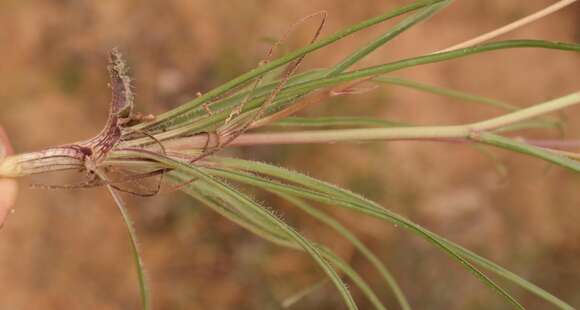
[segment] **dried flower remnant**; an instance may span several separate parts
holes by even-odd
[[[112,92],[111,113],[115,115],[119,118],[121,123],[129,121],[133,113],[134,105],[134,95],[131,89],[131,79],[128,74],[128,68],[122,57],[121,53],[116,48],[111,51],[109,61],[108,71],[110,76]]]
[[[36,152],[7,157],[0,164],[0,175],[7,177],[15,177],[61,170],[78,169],[84,170],[93,175],[98,166],[106,157],[109,152],[119,143],[124,132],[128,131],[127,126],[132,123],[150,119],[151,115],[145,117],[133,113],[134,103],[134,97],[131,87],[131,80],[127,73],[128,69],[126,64],[123,60],[121,54],[117,49],[113,49],[110,54],[108,67],[112,97],[108,119],[104,127],[100,133],[91,139],[64,145],[49,148]]]

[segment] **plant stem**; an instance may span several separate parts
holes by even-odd
[[[559,110],[571,106],[580,102],[580,91],[553,100],[511,113],[488,120],[476,123],[470,126],[472,129],[478,131],[486,131],[495,129],[522,121]]]
[[[439,51],[436,53],[444,52],[476,45],[494,38],[514,30],[528,24],[540,19],[561,9],[577,1],[578,0],[561,0],[539,11],[499,28],[471,39]]]
[[[439,127],[415,127],[393,128],[370,128],[352,129],[322,130],[302,131],[275,133],[258,133],[241,136],[235,141],[234,145],[252,145],[275,144],[301,144],[324,143],[330,143],[350,141],[395,140],[427,140],[457,138],[467,138],[470,133],[469,129],[465,126],[441,126]]]
[[[449,126],[423,126],[411,127],[377,128],[344,129],[324,130],[299,131],[272,133],[252,133],[241,135],[229,145],[233,146],[279,144],[298,144],[329,143],[349,141],[394,140],[429,140],[470,139],[480,133],[494,130],[568,107],[580,103],[580,91],[530,107],[487,120],[470,124]],[[166,148],[170,150],[181,150],[216,146],[220,142],[210,136],[202,135],[165,141]]]
[[[270,133],[246,133],[231,141],[230,146],[286,144],[299,144],[367,141],[382,140],[386,141],[401,140],[435,140],[442,141],[472,140],[477,142],[490,143],[481,140],[481,135],[495,130],[569,107],[576,104],[580,103],[580,91],[571,94],[523,109],[484,121],[464,125],[375,128],[344,129],[301,131]],[[80,164],[78,156],[73,148],[56,147],[40,152],[21,154],[5,158],[0,164],[0,177],[12,177],[21,176],[52,171],[78,168]],[[229,136],[221,136],[208,134],[177,138],[163,141],[164,148],[168,151],[197,150],[219,147],[221,141],[227,141]],[[149,151],[161,151],[159,144],[152,144],[144,148]],[[497,146],[508,145],[498,142]]]

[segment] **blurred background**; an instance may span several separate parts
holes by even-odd
[[[178,105],[254,67],[261,60],[273,38],[277,38],[295,21],[318,10],[328,10],[329,18],[323,36],[411,1],[364,0],[276,1],[241,0],[227,1],[186,0],[142,1],[29,1],[1,0],[0,5],[0,121],[11,137],[17,153],[88,138],[98,132],[105,122],[110,97],[106,72],[107,52],[118,46],[128,59],[135,81],[138,111],[157,114]],[[276,163],[356,191],[515,272],[575,306],[580,306],[580,180],[577,175],[522,155],[490,149],[507,170],[500,174],[494,161],[471,146],[419,142],[251,147],[230,151],[230,155]],[[20,180],[22,187],[15,211],[0,233],[0,309],[138,309],[138,288],[125,227],[105,188],[66,191],[29,189],[29,183],[68,184],[74,182],[70,175],[58,174]],[[126,197],[140,237],[156,309],[280,309],[280,301],[325,277],[305,254],[274,247],[178,193],[145,198]],[[579,90],[580,56],[576,53],[528,49],[495,52],[408,70],[396,75],[496,98],[524,107]],[[372,219],[330,210],[363,239],[394,272],[415,309],[509,309],[505,303],[437,249],[398,228]],[[445,48],[541,9],[555,1],[538,0],[516,1],[491,0],[487,1],[458,1],[435,17],[409,31],[363,61],[360,66],[378,64]],[[420,124],[457,124],[492,117],[501,111],[392,86],[316,106],[301,115],[361,115]],[[279,211],[285,220],[313,239],[329,244],[375,286],[389,309],[398,307],[372,267],[348,244],[310,218],[262,192],[254,192],[256,198]],[[580,42],[580,6],[576,4],[502,38],[529,38]],[[302,69],[329,66],[386,29],[392,22],[357,35],[309,56]],[[293,309],[342,309],[340,297],[332,285],[327,284],[295,305]],[[297,48],[307,43],[317,25],[310,21],[294,32],[285,48]],[[577,106],[561,114],[567,121],[566,138],[579,138],[580,110]],[[529,309],[551,309],[550,305],[510,285],[511,290]],[[559,138],[558,132],[549,129],[520,132],[529,137]],[[351,288],[362,309],[370,307],[355,287]]]

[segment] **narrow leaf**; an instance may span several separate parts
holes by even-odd
[[[343,207],[347,209],[365,214],[372,217],[385,220],[400,226],[425,239],[425,240],[438,247],[459,263],[478,279],[496,292],[515,307],[520,309],[524,309],[506,290],[502,288],[484,274],[477,269],[463,257],[459,255],[442,240],[442,238],[407,219],[366,200],[359,200],[354,196],[347,199],[340,198],[336,196],[286,184],[281,184],[270,181],[264,181],[258,178],[237,172],[227,171],[220,169],[211,169],[213,174],[218,175],[263,188],[272,188],[288,194],[331,205]]]
[[[427,19],[435,14],[435,13],[449,5],[452,1],[444,1],[439,3],[428,6],[420,10],[416,13],[400,22],[376,39],[347,57],[331,69],[327,74],[328,77],[334,76],[343,72],[354,64],[358,62],[369,54],[390,41],[405,31],[418,23]]]
[[[142,309],[147,310],[151,309],[150,293],[146,275],[137,240],[137,235],[129,214],[121,197],[110,185],[106,185],[108,190],[112,196],[121,214],[128,231],[129,239],[132,253],[137,273],[139,284],[142,305]],[[103,174],[100,178],[104,178]]]

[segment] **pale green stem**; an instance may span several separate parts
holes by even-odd
[[[276,133],[262,133],[248,134],[241,136],[231,144],[235,145],[252,145],[275,144],[297,144],[330,143],[352,141],[394,140],[425,140],[459,138],[467,138],[471,134],[468,126],[434,126],[432,127],[416,127],[394,128],[372,128],[350,129],[324,130],[301,131]]]
[[[476,131],[487,131],[513,124],[562,109],[576,104],[580,102],[580,92],[576,92],[571,94],[524,109],[488,120],[472,124],[469,127]]]

